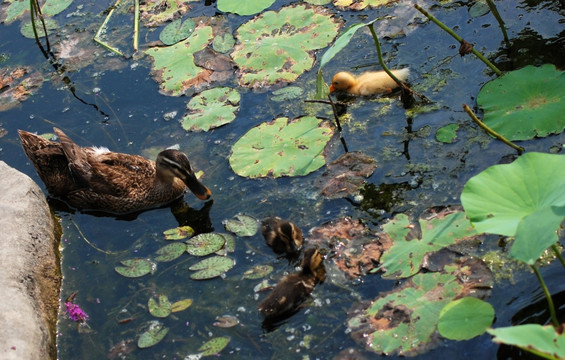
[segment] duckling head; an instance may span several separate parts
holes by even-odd
[[[197,179],[191,166],[187,156],[182,152],[172,149],[168,149],[159,153],[156,160],[156,167],[157,175],[161,180],[170,181],[175,177],[181,179],[195,196],[202,200],[208,200],[211,196],[211,191]]]
[[[339,90],[345,91],[355,85],[356,79],[354,75],[348,72],[338,72],[333,76],[331,84],[329,88],[330,93]]]
[[[267,244],[272,247],[277,254],[285,253],[289,256],[296,256],[303,243],[303,235],[301,229],[293,223],[282,219],[278,217],[263,219],[261,230]]]
[[[304,253],[303,259],[301,265],[303,274],[308,275],[313,274],[316,280],[316,281],[322,283],[325,279],[325,267],[323,263],[324,256],[315,248],[308,248]]]

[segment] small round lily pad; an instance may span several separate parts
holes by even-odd
[[[197,271],[189,276],[193,279],[198,280],[209,279],[221,275],[231,269],[235,265],[235,261],[231,258],[223,256],[214,256],[203,260],[195,264],[189,268],[190,270]]]
[[[148,301],[148,307],[150,314],[156,317],[164,318],[168,316],[171,312],[172,307],[170,301],[166,295],[159,295],[157,300],[152,296]]]
[[[471,297],[465,297],[460,299],[453,301],[445,306],[441,311],[438,323],[438,331],[444,337],[453,340],[467,340],[482,334],[492,325],[494,318],[494,308],[488,303],[479,299]]]
[[[451,124],[446,125],[438,129],[436,133],[436,138],[439,142],[448,143],[452,143],[456,140],[457,136],[457,130],[459,129],[459,125],[455,123],[451,123]]]
[[[156,251],[157,256],[155,256],[155,260],[161,262],[167,262],[172,261],[176,259],[182,255],[187,249],[187,245],[181,242],[177,242],[166,245],[158,250]]]
[[[202,356],[208,356],[215,355],[222,351],[226,347],[230,341],[229,337],[223,336],[225,337],[220,337],[214,338],[210,340],[201,346],[198,350]]]
[[[121,263],[124,266],[119,266],[115,267],[115,271],[121,275],[127,277],[134,278],[143,276],[150,273],[153,268],[153,264],[150,260],[142,258],[136,258],[132,259],[122,260]]]
[[[200,234],[190,239],[186,242],[187,252],[192,255],[197,256],[203,256],[208,255],[215,252],[219,250],[224,246],[225,242],[225,238],[219,234],[215,233],[203,233],[205,234]]]
[[[181,226],[183,227],[178,227],[167,230],[162,233],[165,235],[165,240],[179,240],[193,235],[194,233],[194,229],[189,226]]]
[[[177,19],[166,26],[161,32],[159,37],[162,42],[166,45],[172,45],[187,38],[194,30],[196,26],[192,19],[188,19],[183,22],[182,23],[182,19]]]
[[[147,348],[152,346],[156,344],[162,340],[169,331],[163,324],[157,321],[153,321],[149,324],[149,328],[143,333],[140,336],[137,344],[139,348]]]
[[[229,219],[223,221],[224,227],[229,231],[239,236],[243,237],[247,237],[255,235],[258,231],[259,225],[258,221],[253,217],[247,215],[241,214],[235,215],[235,219]]]

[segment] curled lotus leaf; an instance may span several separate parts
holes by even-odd
[[[565,112],[565,93],[562,88],[565,81],[565,72],[557,70],[554,65],[545,64],[539,67],[529,66],[508,73],[485,84],[477,96],[477,103],[484,111],[484,123],[500,134],[510,140],[527,140],[536,137],[545,137],[549,135],[562,133],[565,128],[565,117],[561,115]]]
[[[141,334],[138,340],[137,344],[139,348],[147,348],[155,345],[161,341],[165,336],[168,332],[170,330],[160,322],[156,321],[150,322],[147,330]]]
[[[222,337],[217,337],[210,340],[201,346],[198,350],[201,354],[201,356],[210,356],[215,355],[222,351],[226,347],[230,341],[230,338],[226,336]]]
[[[251,129],[234,144],[229,161],[234,172],[241,176],[253,178],[262,177],[304,176],[322,167],[325,163],[324,149],[334,132],[327,122],[312,116],[307,116],[296,119],[279,118],[267,123],[263,123]]]
[[[148,303],[148,307],[150,314],[156,317],[163,318],[167,317],[171,312],[172,306],[167,296],[165,295],[159,295],[157,300],[153,297],[149,298]]]
[[[240,95],[237,90],[227,87],[218,87],[212,89],[206,90],[195,96],[191,99],[187,105],[188,112],[181,121],[183,129],[191,131],[206,131],[223,125],[229,123],[234,120],[239,109]]]
[[[180,242],[177,242],[168,244],[161,248],[157,250],[155,260],[161,262],[169,262],[174,260],[181,256],[185,252],[187,251],[187,244]]]
[[[201,280],[213,278],[219,276],[223,274],[229,270],[235,265],[235,261],[231,258],[224,256],[212,256],[214,257],[207,258],[191,266],[189,269],[195,271],[190,277],[196,280]]]
[[[127,277],[134,278],[143,276],[148,274],[152,272],[154,265],[150,260],[143,258],[136,258],[132,259],[121,260],[121,264],[124,266],[119,266],[115,267],[115,271],[121,275]]]
[[[284,7],[278,11],[268,11],[261,14],[239,27],[236,33],[237,44],[230,55],[239,67],[241,76],[239,82],[243,86],[256,87],[267,86],[282,82],[293,82],[304,72],[312,68],[314,61],[313,51],[326,47],[336,36],[340,25],[337,18],[322,8],[298,5]]]
[[[192,255],[197,256],[203,256],[208,255],[215,252],[219,250],[223,247],[225,243],[225,239],[222,235],[215,233],[203,233],[205,234],[200,234],[190,239],[186,242],[187,252]]]

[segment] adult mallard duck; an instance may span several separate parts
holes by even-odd
[[[33,164],[37,172],[51,195],[64,201],[76,208],[87,210],[95,210],[120,214],[125,214],[159,206],[169,203],[183,195],[187,186],[201,201],[211,197],[211,191],[197,179],[185,154],[176,150],[165,150],[159,153],[155,162],[140,156],[113,152],[101,147],[80,147],[58,128],[53,129],[59,138],[60,144],[22,130],[18,131],[24,151]]]
[[[301,229],[296,225],[279,217],[271,217],[263,220],[261,227],[261,232],[266,242],[273,250],[277,254],[284,254],[289,258],[297,258],[300,249],[303,243],[303,235]]]
[[[284,319],[296,313],[304,302],[312,292],[316,284],[321,283],[325,280],[325,268],[323,262],[323,257],[316,248],[309,248],[304,253],[300,271],[296,273],[285,276],[281,280],[267,297],[258,305],[258,309],[265,317],[266,324],[272,324]]]
[[[330,93],[336,91],[341,90],[353,95],[364,96],[368,96],[372,95],[392,92],[392,90],[397,88],[398,84],[384,71],[379,71],[375,72],[366,72],[356,77],[356,76],[348,72],[340,72],[334,75],[329,89]],[[390,71],[401,81],[406,81],[410,72],[408,67],[403,69],[394,70]]]

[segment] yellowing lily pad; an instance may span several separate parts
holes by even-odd
[[[166,295],[159,295],[157,300],[153,297],[149,298],[148,303],[148,307],[150,314],[156,317],[164,318],[168,316],[171,312],[172,307],[170,301]]]
[[[235,265],[235,261],[231,258],[223,256],[212,256],[214,257],[207,258],[191,266],[189,270],[198,271],[190,275],[191,279],[200,280],[208,279],[219,276],[223,274],[229,270]]]
[[[124,266],[119,266],[115,267],[115,271],[121,275],[127,277],[135,278],[136,277],[140,277],[150,273],[153,269],[153,264],[150,260],[142,258],[135,258],[133,259],[122,260],[121,263]]]
[[[334,6],[342,9],[355,10],[357,11],[365,9],[367,7],[373,7],[373,8],[389,4],[399,0],[334,0],[333,2]]]
[[[182,311],[186,309],[192,305],[193,301],[192,299],[183,299],[185,300],[180,300],[176,302],[171,305],[171,312],[178,312]]]
[[[222,235],[215,233],[203,233],[205,234],[200,234],[192,238],[186,242],[187,252],[192,255],[197,256],[203,256],[208,255],[215,252],[219,250],[223,247],[225,243],[225,239]]]
[[[194,234],[194,230],[192,227],[188,226],[180,226],[182,227],[178,227],[167,230],[162,233],[165,235],[165,240],[179,240],[193,235]]]
[[[172,243],[167,245],[157,250],[155,260],[161,262],[169,262],[174,260],[181,256],[187,249],[187,245],[181,242]]]
[[[279,118],[267,123],[263,123],[251,129],[234,144],[229,161],[232,168],[238,175],[252,178],[263,177],[304,176],[320,168],[325,164],[324,149],[334,132],[327,122],[312,116],[307,116],[296,119]]]
[[[240,81],[241,86],[258,87],[271,85],[281,82],[291,82],[304,72],[312,68],[314,61],[313,51],[326,47],[337,34],[340,25],[337,18],[323,8],[296,5],[284,7],[278,11],[268,11],[261,14],[239,27],[236,33],[237,44],[231,55],[234,61],[238,64],[241,75]]]
[[[223,125],[229,123],[234,120],[239,109],[240,95],[237,90],[227,87],[220,87],[206,90],[192,98],[187,105],[188,112],[181,121],[183,129],[191,131],[206,131]]]

